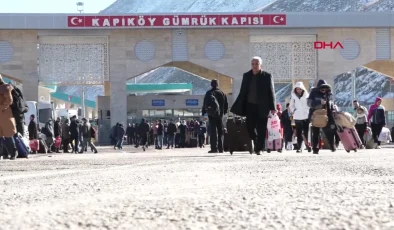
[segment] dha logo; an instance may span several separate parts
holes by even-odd
[[[314,44],[314,49],[338,49],[336,48],[344,49],[344,47],[342,43],[340,42],[333,42],[315,41]]]

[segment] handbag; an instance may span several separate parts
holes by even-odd
[[[327,110],[325,109],[318,109],[314,111],[312,117],[312,125],[313,127],[322,128],[326,127],[328,123],[328,119]]]

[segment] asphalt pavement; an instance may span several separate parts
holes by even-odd
[[[318,156],[306,152],[299,154],[292,151],[265,153],[259,156],[247,153],[223,154],[208,154],[206,149],[149,150],[143,153],[140,149],[126,148],[120,151],[115,151],[110,148],[99,148],[100,154],[65,154],[31,155],[30,159],[19,159],[15,161],[0,161],[0,230],[17,229],[25,230],[36,229],[44,230],[65,229],[125,229],[129,230],[142,229],[394,229],[394,148],[385,148],[378,150],[363,150],[347,153],[342,150],[333,153],[323,150]]]

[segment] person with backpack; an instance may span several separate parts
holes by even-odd
[[[219,89],[219,83],[217,79],[213,79],[211,82],[211,89],[207,91],[204,100],[202,109],[202,113],[203,117],[206,113],[208,115],[211,131],[210,141],[211,149],[208,153],[219,153],[217,152],[223,153],[223,122],[223,117],[228,111],[228,104],[226,94]]]
[[[262,70],[262,59],[256,56],[252,58],[251,63],[252,69],[244,74],[239,94],[231,109],[231,112],[240,116],[246,116],[246,122],[248,133],[254,144],[254,152],[258,155],[260,155],[261,151],[265,150],[265,142],[267,130],[268,114],[276,112],[276,100],[273,80],[271,74]]]

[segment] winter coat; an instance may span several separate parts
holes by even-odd
[[[287,140],[291,140],[293,135],[293,129],[291,123],[290,116],[288,111],[287,109],[283,111],[281,117],[281,123],[283,128],[284,136],[285,136]]]
[[[128,126],[130,127],[127,127],[126,132],[128,137],[133,137],[134,136],[136,132],[136,128],[132,126]]]
[[[51,121],[48,121],[45,125],[45,127],[47,131],[48,132],[44,135],[47,135],[47,137],[54,137],[54,129]]]
[[[79,134],[79,122],[78,120],[74,120],[72,121],[71,122],[70,127],[70,131],[71,137],[78,138]]]
[[[202,115],[204,116],[207,112],[208,103],[209,97],[213,94],[217,101],[219,106],[220,112],[220,116],[227,114],[228,110],[228,103],[226,94],[219,89],[218,88],[214,88],[207,91],[205,95],[203,104],[202,109]]]
[[[310,106],[308,119],[312,119],[311,118],[315,110],[325,108],[327,111],[327,115],[329,119],[329,123],[331,124],[334,122],[333,113],[333,106],[334,104],[332,99],[331,86],[327,84],[325,80],[319,80],[316,87],[312,89],[307,101],[309,108]],[[327,91],[323,94],[320,90],[322,87],[327,88]],[[325,106],[322,105],[321,102],[322,99],[325,99],[327,102]]]
[[[263,118],[267,117],[271,110],[276,110],[275,106],[276,104],[275,93],[274,86],[271,74],[264,71],[262,71],[256,76],[253,75],[252,69],[246,73],[244,73],[239,94],[236,100],[231,108],[231,112],[237,115],[242,116],[246,116],[247,114],[248,92],[251,79],[253,77],[257,77],[257,85],[256,83],[257,91],[257,99],[258,105],[259,117]]]
[[[125,134],[125,130],[123,126],[118,126],[117,129],[117,134],[116,136],[117,140],[122,140],[124,138]]]
[[[144,122],[141,122],[140,126],[139,124],[139,134],[142,136],[146,136],[147,134],[150,130],[150,128],[148,124]]]
[[[170,123],[169,122],[167,131],[168,135],[173,135],[177,132],[177,128],[175,124],[174,123]]]
[[[364,114],[357,114],[356,120],[356,124],[366,124],[367,122],[367,116]]]
[[[60,122],[56,121],[54,125],[54,136],[56,137],[61,136],[62,130],[61,131],[61,126]]]
[[[164,128],[163,124],[160,123],[156,126],[158,127],[157,130],[157,135],[164,135]]]
[[[371,105],[368,115],[368,121],[372,120],[371,121],[372,124],[386,125],[385,109],[383,105],[378,106],[377,103],[383,99],[379,98],[376,98],[375,103],[376,104]]]
[[[86,122],[82,124],[81,127],[81,134],[83,138],[87,138],[87,139],[91,138],[91,129],[90,131],[91,126],[89,122]]]
[[[296,120],[304,120],[308,119],[309,115],[309,111],[308,100],[309,94],[306,89],[302,82],[297,82],[291,94],[290,107],[289,105],[290,110],[293,115],[293,119]],[[300,88],[304,91],[301,96],[297,95],[296,92],[296,88]]]
[[[62,138],[63,140],[67,140],[70,139],[71,135],[70,137],[70,127],[68,123],[64,122],[62,125]]]
[[[37,125],[35,121],[33,120],[32,119],[29,123],[28,128],[29,136],[29,140],[34,140],[38,139],[38,134]]]
[[[11,105],[13,101],[11,92],[13,88],[8,84],[4,84],[0,85],[0,137],[4,136],[5,137],[12,137],[15,135],[16,131],[16,127],[15,120],[13,116],[12,110],[10,106]]]

